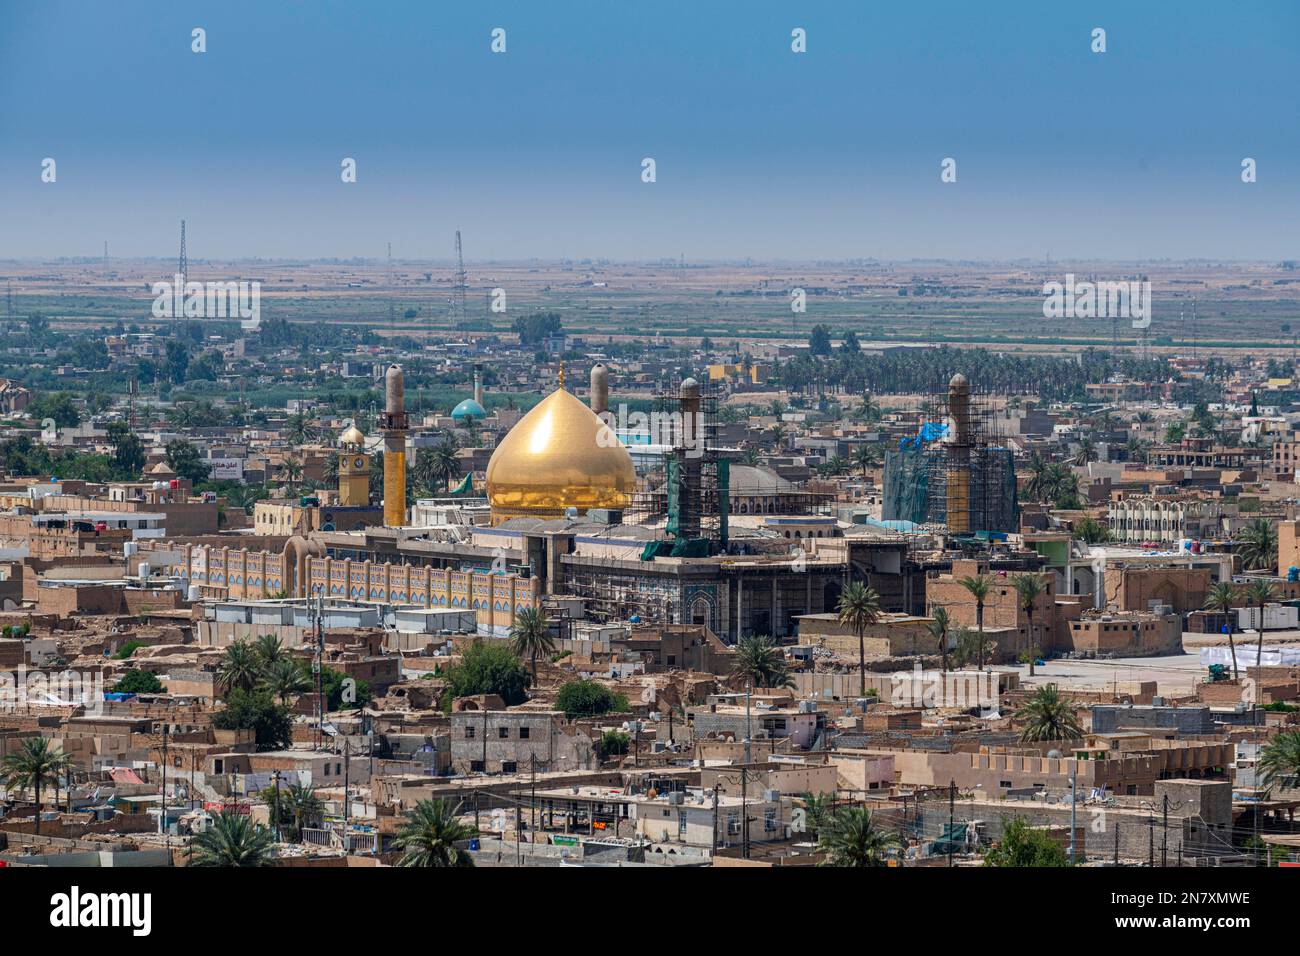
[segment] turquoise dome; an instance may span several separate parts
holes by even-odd
[[[479,419],[486,418],[487,414],[484,408],[474,399],[470,398],[462,401],[452,410],[451,415],[454,420],[460,421],[468,418],[473,419]]]

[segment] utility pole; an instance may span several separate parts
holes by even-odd
[[[1154,867],[1154,816],[1150,814],[1148,818],[1149,838],[1149,867]]]
[[[324,717],[325,712],[323,690],[323,651],[324,647],[323,630],[323,587],[317,585],[314,613],[315,634],[316,642],[316,656],[315,665],[317,684],[315,749],[319,751],[322,747],[322,740]]]
[[[162,806],[159,819],[160,833],[166,834],[167,787],[167,770],[168,754],[169,726],[165,721],[163,725],[162,770]]]
[[[748,860],[750,855],[749,846],[749,823],[747,803],[747,768],[743,766],[741,772],[742,778],[741,782],[742,788],[742,858]]]
[[[277,843],[281,842],[281,824],[282,810],[280,800],[280,792],[279,783],[282,772],[277,769],[273,773],[274,788],[275,840]]]
[[[718,849],[718,827],[719,799],[720,777],[715,783],[712,800],[713,806],[712,845],[712,857],[716,857]]]
[[[1071,867],[1075,865],[1077,853],[1076,844],[1076,821],[1077,799],[1077,758],[1071,776],[1071,803],[1069,857]]]
[[[530,786],[530,825],[533,836],[532,838],[535,843],[537,827],[536,808],[536,758],[535,754],[530,754],[530,769],[531,773]]]
[[[1119,864],[1119,851],[1120,839],[1119,824],[1117,821],[1114,826],[1114,843],[1113,864],[1118,867]]]
[[[344,848],[346,854],[348,848],[348,841],[350,810],[350,746],[348,738],[344,736],[343,746],[344,750],[344,789],[343,826]]]
[[[948,836],[950,842],[953,838],[955,823],[955,778],[950,778],[949,797],[949,819]],[[948,866],[953,867],[953,859],[955,849],[950,843],[948,850]]]
[[[1162,802],[1162,845],[1161,852],[1162,868],[1167,867],[1167,844],[1168,822],[1169,800],[1168,794],[1164,794]]]

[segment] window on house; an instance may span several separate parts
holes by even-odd
[[[476,728],[471,725],[465,727],[465,739],[475,739],[476,735]]]
[[[470,762],[470,768],[471,772],[484,772],[484,765],[482,761],[476,760]]]
[[[498,735],[499,739],[509,739],[509,728],[505,726],[500,726],[502,727],[498,727]]]
[[[330,777],[330,766],[327,762],[324,766],[324,777]]]
[[[514,774],[517,770],[517,764],[513,761],[503,761],[502,766],[502,773],[507,774]]]
[[[519,739],[530,739],[530,728],[527,726],[523,726],[519,728]]]

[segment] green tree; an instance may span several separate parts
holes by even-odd
[[[398,827],[394,845],[403,851],[397,866],[442,868],[474,866],[470,853],[456,845],[476,837],[478,830],[459,821],[459,805],[448,799],[420,800],[407,815],[407,820]]]
[[[458,662],[447,667],[443,675],[446,686],[445,706],[449,708],[452,700],[459,697],[489,694],[498,694],[509,707],[524,702],[530,677],[527,670],[506,642],[488,643],[479,638],[467,647]]]
[[[1034,662],[1039,646],[1034,629],[1033,617],[1037,600],[1046,590],[1043,578],[1038,574],[1025,573],[1014,576],[1013,583],[1016,588],[1019,606],[1026,613],[1028,633],[1029,676],[1035,676]]]
[[[282,705],[286,704],[289,696],[311,690],[312,682],[308,673],[300,663],[286,658],[282,658],[262,668],[260,679],[260,686],[277,697]]]
[[[36,421],[41,421],[50,417],[59,428],[73,428],[81,423],[81,415],[70,392],[58,392],[49,395],[41,396],[29,402],[26,408],[27,416]]]
[[[930,637],[935,641],[937,650],[942,658],[942,671],[947,672],[949,661],[949,635],[951,623],[949,614],[945,607],[939,606],[932,610],[930,622],[926,624],[926,629]]]
[[[1259,763],[1263,783],[1268,786],[1278,783],[1293,787],[1300,782],[1300,731],[1285,731],[1277,734],[1266,743],[1261,751]]]
[[[598,748],[602,759],[614,756],[619,756],[627,754],[630,748],[632,740],[630,734],[617,730],[612,729],[602,733],[598,743]]]
[[[533,685],[537,684],[537,659],[539,654],[549,656],[555,652],[556,642],[550,630],[550,624],[542,608],[529,607],[517,612],[509,632],[511,647],[517,656],[530,659]]]
[[[1020,739],[1025,742],[1073,740],[1083,736],[1071,702],[1060,694],[1056,684],[1047,684],[1037,689],[1016,714],[1016,718],[1026,723]]]
[[[901,848],[902,842],[896,833],[883,830],[876,822],[871,811],[865,808],[851,807],[833,811],[823,823],[818,836],[818,851],[825,855],[821,865],[840,867],[882,867],[887,865],[889,850]]]
[[[1085,515],[1072,523],[1072,537],[1083,541],[1087,544],[1098,544],[1109,540],[1110,536],[1109,530],[1099,522],[1090,516]]]
[[[1252,520],[1237,535],[1238,552],[1242,559],[1244,570],[1274,570],[1277,562],[1277,534],[1275,525],[1269,518],[1258,517]]]
[[[735,648],[735,658],[731,674],[756,687],[779,688],[793,687],[794,683],[783,653],[777,646],[775,640],[767,635],[750,635],[740,639]]]
[[[176,439],[165,445],[165,455],[167,464],[179,477],[187,479],[194,483],[203,481],[210,472],[209,466],[202,461],[198,449],[189,441],[182,439]]]
[[[47,781],[52,782],[57,786],[58,776],[67,772],[70,765],[70,758],[60,749],[56,749],[47,737],[27,737],[22,739],[18,747],[0,759],[0,779],[8,790],[33,789],[36,807],[35,832],[39,836],[41,824],[42,790]]]
[[[875,467],[880,464],[881,459],[878,447],[864,443],[857,446],[850,454],[850,460],[854,467],[860,468],[865,479],[869,469]]]
[[[1002,836],[996,845],[984,854],[984,865],[988,867],[1064,867],[1069,865],[1068,854],[1045,830],[1032,827],[1022,817],[1003,821]]]
[[[189,865],[199,867],[260,867],[269,865],[274,838],[273,832],[254,827],[250,816],[223,810],[206,829],[191,840]]]
[[[824,324],[817,324],[812,328],[809,340],[810,351],[813,356],[828,356],[832,354],[832,344],[829,330]]]
[[[1225,615],[1228,619],[1227,634],[1232,664],[1233,680],[1239,680],[1238,665],[1234,638],[1236,619],[1233,608],[1240,599],[1239,591],[1231,582],[1221,581],[1212,586],[1203,606],[1207,610],[1211,610]]]
[[[865,660],[865,630],[877,622],[881,612],[879,596],[874,589],[859,582],[852,582],[841,592],[837,606],[838,619],[840,623],[851,628],[858,637],[859,653],[860,696],[866,697]]]
[[[261,663],[255,648],[246,641],[238,640],[228,646],[217,666],[216,675],[217,688],[225,695],[237,689],[248,691],[257,685],[261,678]]]
[[[256,665],[261,669],[267,669],[289,658],[289,656],[280,639],[272,634],[264,634],[257,637],[253,645],[253,650],[256,660]]]
[[[1245,589],[1244,596],[1246,601],[1257,609],[1258,614],[1256,619],[1258,639],[1257,644],[1256,668],[1260,668],[1262,661],[1262,651],[1264,640],[1264,615],[1266,605],[1275,600],[1276,595],[1274,587],[1270,582],[1263,580],[1254,580],[1249,583]]]
[[[983,639],[984,635],[984,611],[987,598],[992,589],[994,581],[992,577],[986,574],[963,577],[959,583],[970,593],[976,604],[976,629],[980,636],[980,642],[978,646],[978,655],[975,662],[978,669],[983,670],[985,663]]]
[[[262,752],[286,748],[292,743],[292,717],[286,708],[278,704],[269,692],[264,690],[252,691],[236,688],[227,693],[225,709],[215,715],[212,721],[214,728],[228,730],[253,730],[257,750]]]
[[[133,669],[126,672],[113,686],[113,692],[118,693],[149,694],[158,693],[163,690],[163,685],[155,674],[149,671],[138,669]]]
[[[555,706],[570,718],[598,716],[609,712],[626,712],[631,709],[628,700],[623,694],[614,692],[594,680],[579,679],[566,682],[560,687],[556,695]]]

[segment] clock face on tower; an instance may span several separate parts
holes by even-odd
[[[359,469],[364,468],[365,464],[365,458],[359,457],[354,460],[354,467]]]

